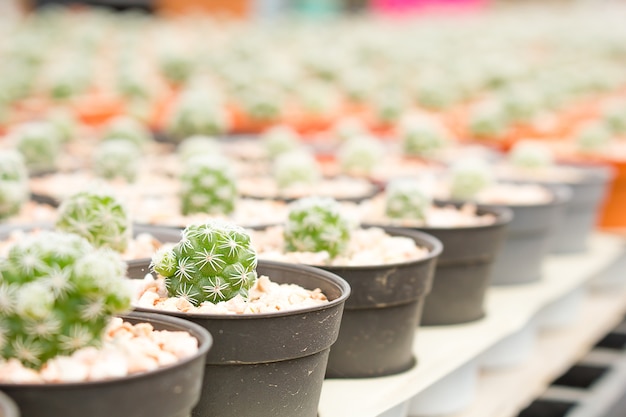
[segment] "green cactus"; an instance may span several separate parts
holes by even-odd
[[[168,49],[161,52],[158,60],[159,68],[165,79],[174,84],[183,84],[190,78],[194,71],[195,63],[191,56],[181,53],[173,48],[166,48]]]
[[[599,122],[593,122],[583,126],[578,132],[575,137],[575,141],[579,149],[583,152],[593,152],[600,151],[608,146],[612,139],[613,135],[611,131],[607,125]]]
[[[434,120],[420,116],[412,116],[406,118],[400,123],[399,130],[399,134],[402,145],[403,152],[407,155],[425,157],[431,156],[436,151],[446,146],[448,140],[447,131]]]
[[[369,174],[377,166],[384,156],[385,150],[381,142],[376,138],[368,136],[356,136],[342,144],[338,151],[338,158],[341,166],[344,172],[355,174]]]
[[[618,134],[626,134],[626,100],[617,100],[611,102],[607,104],[603,110],[603,118],[606,123],[613,133]]]
[[[164,277],[169,295],[173,297],[183,297],[196,306],[206,301],[213,303],[228,300],[238,295],[247,298],[248,291],[256,280],[257,255],[250,242],[250,235],[242,228],[226,222],[211,221],[204,224],[190,225],[183,231],[181,241],[172,248],[158,251],[152,259],[152,269]]]
[[[95,174],[99,177],[109,179],[122,178],[129,182],[135,181],[138,171],[141,152],[135,144],[123,139],[116,139],[103,142],[98,145],[94,152],[93,159],[93,169]]]
[[[112,315],[126,312],[130,307],[131,293],[124,280],[126,267],[117,254],[107,249],[95,249],[84,239],[75,235],[56,232],[42,232],[38,235],[28,236],[11,248],[6,259],[0,261],[0,351],[4,359],[16,358],[26,366],[37,369],[50,359],[60,355],[69,355],[80,348],[99,345]]]
[[[389,218],[398,219],[419,220],[423,222],[426,218],[427,209],[432,205],[432,198],[418,182],[406,179],[399,179],[391,182],[387,185],[385,192],[385,213]]]
[[[40,121],[42,122],[33,122],[21,125],[15,133],[16,145],[17,149],[21,152],[24,157],[27,167],[30,172],[37,172],[54,170],[61,150],[61,143],[58,131],[50,122]]]
[[[201,155],[221,155],[221,150],[218,141],[213,137],[201,135],[194,135],[185,139],[177,146],[177,152],[181,161],[185,162],[194,157]]]
[[[209,94],[197,91],[183,93],[175,106],[168,122],[167,128],[167,132],[171,134],[175,140],[180,141],[187,137],[200,134],[209,136],[224,133],[230,128],[230,119],[224,108],[222,103],[217,99]]]
[[[18,152],[13,150],[4,150],[0,152],[0,220],[11,216],[18,213],[24,202],[28,201],[29,195],[28,175],[22,155]]]
[[[354,137],[368,135],[369,133],[368,129],[364,122],[357,118],[349,117],[341,119],[333,126],[333,133],[336,138],[341,142],[346,141]]]
[[[237,194],[236,179],[231,164],[226,158],[209,155],[201,155],[188,161],[181,175],[181,189],[182,211],[184,215],[196,213],[219,214],[229,214],[234,211]]]
[[[139,121],[130,117],[124,116],[120,116],[110,121],[105,128],[103,138],[105,141],[110,140],[117,140],[122,139],[131,142],[140,149],[145,148],[147,144],[152,141],[152,136],[149,130]]]
[[[320,180],[322,176],[320,166],[313,156],[306,152],[296,150],[291,152],[284,153],[280,155],[275,159],[272,170],[274,178],[279,188],[283,189],[296,185],[308,185],[313,184]]]
[[[348,246],[351,236],[351,224],[349,220],[341,211],[341,207],[338,202],[330,198],[309,197],[300,199],[290,204],[287,222],[284,231],[285,247],[287,251],[297,251],[318,252],[325,251],[333,258],[345,252]]]
[[[554,159],[551,150],[543,144],[535,141],[521,141],[514,145],[509,154],[509,160],[513,166],[526,169],[538,169],[547,167],[553,165]]]
[[[509,119],[502,103],[498,101],[489,101],[475,107],[470,114],[469,127],[470,133],[475,137],[489,139],[496,139],[505,133],[509,126]]]
[[[57,130],[60,141],[63,143],[69,142],[75,138],[76,127],[78,123],[75,116],[67,109],[60,108],[54,110],[48,114],[46,120],[52,124]]]
[[[274,158],[281,154],[298,149],[300,145],[300,135],[295,130],[288,126],[284,125],[280,125],[272,128],[263,133],[261,137],[261,140],[269,158]]]
[[[492,168],[485,161],[478,159],[468,159],[459,162],[450,168],[451,177],[450,190],[450,198],[457,200],[465,200],[474,198],[479,192],[494,182]]]
[[[69,197],[63,201],[58,210],[58,217],[56,223],[56,229],[62,231],[76,234],[86,239],[96,247],[110,248],[119,252],[125,251],[132,235],[131,221],[130,216],[126,209],[115,197],[110,194],[92,191],[81,191]]]

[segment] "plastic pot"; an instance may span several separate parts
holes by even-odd
[[[399,263],[370,266],[326,266],[320,267],[342,277],[351,285],[352,293],[346,304],[338,339],[331,349],[326,375],[330,378],[351,378],[374,377],[400,373],[413,367],[416,361],[413,352],[413,345],[426,295],[430,292],[437,259],[442,251],[442,245],[440,241],[429,235],[415,231],[387,228],[382,227],[391,235],[412,238],[418,246],[429,248],[429,255],[423,259]]]
[[[152,314],[131,313],[123,318],[132,323],[146,322],[152,324],[156,330],[186,331],[192,334],[199,341],[199,351],[191,357],[154,371],[115,379],[94,382],[47,384],[0,384],[0,389],[13,399],[20,409],[22,417],[109,417],[113,416],[136,417],[187,417],[200,397],[204,369],[202,365],[212,343],[212,337],[205,329],[181,319]]]
[[[225,417],[247,416],[262,417],[316,417],[330,348],[337,338],[345,302],[350,293],[350,287],[342,278],[317,268],[266,261],[259,261],[258,274],[269,276],[274,282],[296,284],[309,289],[320,288],[331,302],[327,304],[304,309],[271,313],[240,315],[189,314],[159,310],[159,313],[185,318],[209,330],[215,337],[214,346],[207,358],[201,399],[192,415],[198,417],[214,416]],[[139,311],[149,311],[139,307]]]
[[[506,208],[485,207],[479,205],[477,211],[478,215],[491,214],[497,218],[494,224],[469,227],[454,228],[422,227],[416,228],[434,236],[443,243],[443,251],[438,260],[432,289],[425,301],[421,325],[445,325],[465,323],[481,319],[484,315],[484,301],[487,288],[490,282],[492,266],[497,257],[504,240],[507,226],[513,217],[512,211]]]
[[[19,411],[14,401],[4,393],[0,392],[0,417],[19,417],[20,415]]]

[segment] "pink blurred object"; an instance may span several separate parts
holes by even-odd
[[[456,12],[479,11],[485,8],[490,1],[488,0],[370,0],[370,8],[372,12],[388,15],[395,15],[416,14],[436,12]]]

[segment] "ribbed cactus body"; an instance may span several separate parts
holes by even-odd
[[[96,247],[107,247],[119,252],[125,251],[132,236],[131,220],[126,208],[113,196],[109,194],[89,191],[82,191],[71,196],[64,200],[58,210],[58,217],[56,223],[56,229],[81,236]]]
[[[5,150],[0,152],[0,220],[18,213],[23,203],[28,200],[29,196],[28,175],[23,157],[19,152],[11,150]]]
[[[100,143],[94,151],[93,160],[93,169],[95,174],[99,177],[109,179],[122,178],[129,182],[133,182],[136,179],[139,167],[139,161],[141,157],[141,152],[134,143],[121,139],[117,139]]]
[[[206,301],[214,303],[227,300],[239,295],[247,298],[248,291],[257,279],[256,269],[257,255],[250,243],[250,235],[242,228],[225,222],[213,221],[204,224],[190,225],[183,231],[181,241],[173,248],[160,251],[153,257],[152,266],[153,270],[165,278],[167,290],[171,297],[183,297],[196,306]]]
[[[284,232],[286,251],[297,251],[318,252],[325,251],[333,258],[345,251],[350,240],[351,232],[351,224],[341,211],[339,203],[332,199],[328,198],[309,197],[298,200],[290,205],[287,223]]]
[[[389,183],[386,188],[385,203],[385,212],[388,217],[396,219],[418,220],[423,221],[426,219],[427,211],[432,203],[432,198],[417,181],[404,180],[396,180]]]
[[[236,179],[231,165],[226,158],[207,155],[200,155],[187,161],[185,168],[181,175],[181,193],[182,213],[186,215],[195,213],[218,214],[231,214],[234,210],[237,197]]]
[[[0,352],[5,359],[16,358],[29,367],[38,368],[48,360],[59,355],[68,355],[83,347],[98,345],[111,316],[128,310],[130,306],[130,291],[124,281],[125,265],[116,253],[103,249],[96,250],[84,239],[76,235],[54,232],[42,232],[41,234],[27,237],[11,248],[7,258],[0,263]]]

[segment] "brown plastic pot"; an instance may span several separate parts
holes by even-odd
[[[131,313],[122,317],[133,324],[142,322],[149,323],[157,330],[187,331],[198,340],[199,350],[193,356],[171,365],[152,371],[121,378],[93,382],[42,384],[0,384],[0,389],[10,397],[18,405],[22,417],[103,417],[119,416],[130,417],[187,417],[198,400],[200,395],[204,370],[203,363],[212,343],[211,335],[201,327],[181,319],[153,314]]]
[[[4,393],[0,392],[0,417],[20,417],[20,413],[14,401]]]
[[[328,304],[303,309],[270,313],[238,315],[190,314],[158,310],[159,313],[187,319],[207,329],[215,338],[213,349],[207,357],[202,396],[192,415],[196,417],[218,416],[223,417],[253,416],[258,417],[316,417],[330,348],[337,338],[345,302],[351,292],[347,282],[332,273],[316,268],[260,260],[257,270],[260,275],[268,275],[274,282],[296,284],[309,289],[320,288],[330,301]],[[157,311],[138,307],[139,311]]]

